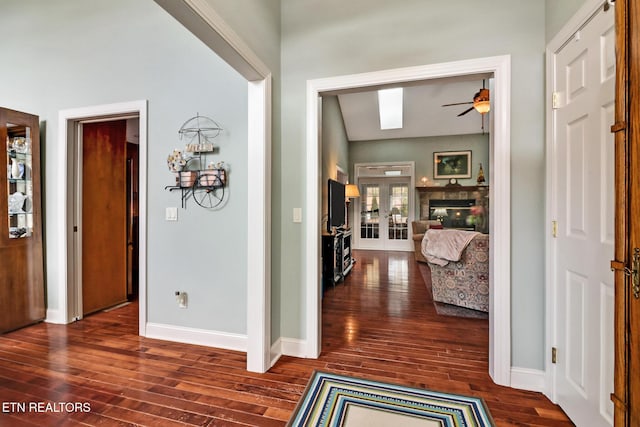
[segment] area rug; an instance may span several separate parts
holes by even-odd
[[[297,427],[308,426],[357,427],[361,426],[370,427],[397,426],[410,427],[475,427],[494,426],[488,410],[482,399],[459,395],[442,393],[317,371],[313,375],[292,417],[287,425]]]

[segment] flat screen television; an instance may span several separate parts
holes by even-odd
[[[330,234],[333,230],[333,227],[343,227],[345,223],[345,185],[335,180],[329,179],[328,182],[328,211],[327,230]]]

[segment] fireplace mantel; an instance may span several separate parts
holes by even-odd
[[[485,185],[483,186],[469,186],[449,185],[446,186],[417,186],[416,190],[420,192],[440,192],[445,191],[443,192],[470,191],[488,191],[490,187]]]
[[[481,206],[484,213],[484,220],[476,230],[482,232],[488,233],[489,185],[475,186],[447,185],[449,186],[420,186],[416,187],[419,197],[419,215],[421,220],[430,219],[430,205],[432,200],[475,200],[475,206]]]

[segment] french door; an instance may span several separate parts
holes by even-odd
[[[400,178],[368,178],[359,180],[360,193],[359,204],[359,221],[357,228],[359,249],[408,251],[412,251],[412,242],[410,232],[410,224],[413,217],[413,193],[410,186],[411,182],[409,176]]]

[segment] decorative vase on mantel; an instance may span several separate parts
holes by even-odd
[[[477,179],[477,184],[480,185],[484,184],[485,183],[485,179],[483,170],[482,163],[480,163]]]

